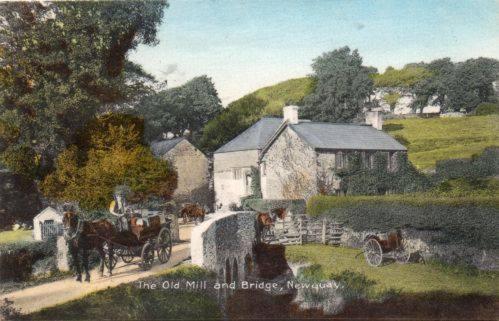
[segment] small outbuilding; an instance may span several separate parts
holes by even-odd
[[[34,217],[33,222],[33,238],[39,241],[44,240],[51,236],[59,235],[62,231],[62,214],[55,209],[49,206],[47,207]]]

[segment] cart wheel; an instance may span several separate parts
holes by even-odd
[[[105,242],[103,246],[104,254],[105,252],[104,258],[104,262],[105,266],[108,270],[110,269],[112,270],[116,265],[119,258],[115,251],[113,254],[113,256],[110,261],[109,258],[109,246],[108,242]]]
[[[140,262],[140,267],[144,270],[148,270],[151,268],[154,261],[154,245],[149,242],[147,242],[142,248],[141,256],[142,260],[141,264]]]
[[[400,264],[405,264],[409,262],[411,255],[411,254],[405,245],[406,242],[403,240],[401,245],[399,249],[396,251],[395,258],[396,262]]]
[[[172,242],[169,228],[163,227],[160,231],[158,235],[156,245],[158,258],[161,263],[166,263],[170,259],[172,248]]]
[[[364,247],[364,255],[368,264],[375,267],[379,266],[382,262],[383,256],[383,252],[380,243],[374,238],[370,238],[365,242]]]
[[[127,248],[126,250],[125,248],[120,256],[123,262],[125,263],[129,263],[133,260],[134,256],[132,251],[131,250]]]

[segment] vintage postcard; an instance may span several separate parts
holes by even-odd
[[[499,320],[499,2],[495,0],[414,1],[404,0],[133,0],[127,1],[0,1],[0,320]]]

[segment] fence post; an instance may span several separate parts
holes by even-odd
[[[327,240],[326,239],[326,221],[327,220],[323,219],[322,224],[322,243],[325,244],[326,244]]]
[[[302,225],[302,219],[303,218],[299,217],[299,241],[301,246],[303,244],[303,240]]]

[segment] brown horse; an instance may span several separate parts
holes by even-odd
[[[286,216],[287,212],[285,208],[278,208],[273,210],[268,213],[260,213],[262,212],[257,213],[256,228],[257,239],[259,243],[260,242],[264,241],[265,237],[272,235],[272,228],[277,218],[283,220]]]
[[[89,266],[88,265],[89,252],[93,249],[97,250],[101,259],[100,264],[100,272],[102,277],[104,272],[105,258],[106,253],[103,246],[108,245],[109,262],[108,267],[109,275],[112,275],[112,270],[113,266],[112,262],[114,254],[112,243],[107,241],[112,239],[117,234],[113,224],[103,219],[90,222],[81,220],[75,212],[65,212],[63,218],[64,236],[68,244],[69,249],[73,258],[73,263],[76,270],[77,276],[76,280],[81,282],[82,278],[82,273],[80,265],[79,254],[81,254],[83,266],[85,273],[85,281],[90,282]]]
[[[187,223],[188,218],[194,219],[197,224],[197,222],[198,218],[202,223],[206,214],[204,208],[197,204],[187,203],[189,204],[185,204],[180,213],[183,218],[183,223]]]

